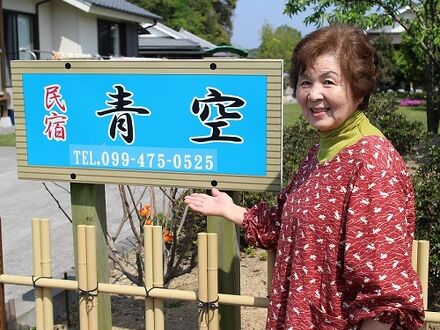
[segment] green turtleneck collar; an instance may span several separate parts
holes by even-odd
[[[353,113],[342,125],[335,129],[325,132],[318,131],[320,138],[320,144],[317,156],[320,163],[333,159],[343,149],[354,144],[363,137],[373,135],[384,137],[381,131],[371,124],[363,112],[358,110]]]

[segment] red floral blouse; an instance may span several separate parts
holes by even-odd
[[[319,163],[316,156],[319,145],[312,148],[292,181],[278,196],[278,206],[270,208],[264,203],[257,204],[247,211],[243,225],[247,242],[256,246],[277,251],[266,329],[359,329],[362,319],[370,318],[393,324],[392,329],[417,329],[423,324],[424,314],[420,281],[411,265],[411,256],[415,217],[413,188],[405,163],[389,141],[377,136],[367,136],[343,150],[329,162]]]

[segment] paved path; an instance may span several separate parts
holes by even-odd
[[[63,272],[70,270],[73,265],[74,256],[71,224],[50,195],[44,187],[41,181],[17,180],[16,157],[16,151],[14,147],[0,147],[0,217],[2,221],[2,229],[4,261],[4,272],[8,274],[33,275],[31,219],[37,217],[50,219],[52,246],[52,269],[54,277],[62,276]],[[117,185],[106,185],[107,222],[109,234],[114,233],[121,222],[122,216],[121,201]],[[67,213],[71,214],[69,187],[69,183],[57,183],[47,182],[45,183]],[[29,287],[10,285],[5,285],[6,301],[10,299],[16,299],[20,300],[22,295],[30,290]],[[130,230],[127,222],[120,240],[130,236]],[[133,187],[136,197],[142,193],[144,187]],[[16,306],[18,316],[21,306]],[[145,196],[143,203],[149,202]]]

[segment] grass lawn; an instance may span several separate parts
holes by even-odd
[[[298,120],[302,114],[300,109],[298,105],[296,104],[289,103],[285,103],[284,105],[283,112],[283,125],[285,126],[289,126],[296,122],[297,118]]]
[[[424,126],[426,132],[427,128],[426,107],[399,107],[397,111],[399,113],[403,114],[411,121],[421,121]]]
[[[13,134],[0,134],[0,147],[3,146],[15,146],[16,141],[14,132]]]

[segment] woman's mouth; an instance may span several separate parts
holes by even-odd
[[[330,110],[329,108],[320,107],[318,108],[312,108],[310,109],[313,114],[317,114],[326,112]]]

